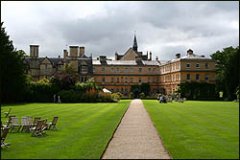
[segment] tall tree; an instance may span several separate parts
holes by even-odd
[[[239,46],[235,48],[231,47],[224,48],[223,51],[218,51],[212,54],[211,56],[217,63],[217,67],[216,65],[217,71],[217,91],[222,91],[224,92],[223,96],[229,100],[237,99],[236,98],[236,91],[238,86],[239,88],[240,68],[240,59]]]
[[[14,47],[6,32],[4,27],[3,26],[3,22],[1,22],[1,30],[0,39],[1,37],[0,46],[0,50],[1,48],[0,55],[0,82],[1,86],[0,91],[0,101],[3,102],[13,102],[21,100],[23,97],[26,85],[25,84],[26,75],[24,74],[25,66],[23,62],[24,56],[24,52],[22,51],[17,51]]]

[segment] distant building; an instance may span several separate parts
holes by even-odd
[[[78,73],[79,77],[79,81],[84,82],[88,79],[92,77],[92,57],[87,57],[85,54],[85,47],[71,46],[69,48],[70,55],[67,50],[63,50],[63,58],[59,57],[57,58],[39,57],[39,46],[37,45],[30,45],[30,56],[25,58],[25,62],[27,65],[28,70],[27,71],[28,74],[31,75],[34,80],[38,80],[44,78],[49,78],[58,73],[62,72],[65,64],[71,64],[72,67],[75,72]]]
[[[181,57],[180,53],[176,54],[175,58],[166,62],[160,62],[157,58],[153,61],[151,52],[144,54],[138,50],[137,40],[135,34],[134,36],[133,46],[130,48],[122,55],[115,53],[115,60],[108,59],[106,56],[101,56],[93,60],[92,56],[88,57],[85,54],[85,47],[71,46],[69,48],[70,55],[66,49],[63,53],[63,58],[50,58],[46,57],[44,58],[38,57],[39,51],[39,45],[30,45],[30,57],[25,58],[25,61],[28,65],[28,73],[36,80],[46,77],[46,79],[63,70],[65,64],[71,64],[74,70],[79,76],[79,81],[84,82],[88,79],[93,77],[97,84],[113,92],[120,92],[126,95],[130,93],[132,85],[139,85],[143,83],[148,83],[150,86],[150,94],[161,93],[170,94],[177,90],[179,84],[181,83],[194,81],[199,82],[215,83],[215,62],[210,58],[194,54],[191,49],[188,50],[186,55]]]
[[[175,59],[173,59],[164,63],[160,66],[160,86],[164,89],[167,94],[172,93],[177,90],[178,86],[178,84],[188,82],[198,82],[215,83],[216,78],[215,63],[212,59],[208,58],[207,58],[203,55],[195,55],[191,49],[189,49],[186,55],[181,57],[181,53],[177,53]]]

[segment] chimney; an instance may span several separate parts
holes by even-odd
[[[187,56],[192,56],[193,54],[193,50],[189,49],[187,52]]]
[[[152,52],[150,50],[150,59],[149,59],[151,62],[152,58]]]
[[[68,57],[68,53],[66,49],[63,50],[64,55],[64,59],[66,59]]]
[[[106,56],[100,56],[99,59],[100,59],[100,63],[103,64],[107,64],[106,60],[107,60]]]
[[[39,45],[30,45],[30,57],[36,59],[34,58],[38,58],[39,54]]]
[[[160,61],[158,59],[158,56],[156,56],[156,61]]]
[[[182,54],[178,53],[175,55],[177,60],[179,58],[182,56],[180,55]]]
[[[115,60],[118,60],[118,54],[116,50],[115,55]]]
[[[142,57],[141,56],[137,56],[135,57],[136,61],[136,62],[140,62],[142,59]]]
[[[70,57],[75,58],[79,57],[78,56],[78,46],[69,46],[70,50]]]
[[[205,55],[201,55],[201,57],[205,57]]]
[[[82,57],[85,53],[85,47],[81,46],[80,48],[79,46],[79,57]]]

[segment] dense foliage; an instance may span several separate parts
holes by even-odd
[[[204,83],[192,82],[187,82],[185,83],[181,83],[177,92],[181,94],[181,97],[184,97],[190,100],[212,100],[217,99],[217,95],[218,96],[215,90],[215,84]]]
[[[133,97],[140,97],[144,98],[142,97],[149,95],[150,91],[150,85],[147,83],[143,83],[140,85],[132,85],[131,87],[131,91],[133,95]]]
[[[0,101],[4,103],[7,102],[13,102],[20,101],[23,99],[26,86],[26,75],[24,74],[25,68],[25,66],[23,62],[24,56],[24,52],[22,51],[17,51],[14,47],[6,32],[4,27],[3,26],[3,22],[1,22],[0,47],[0,82],[1,86],[0,91]]]
[[[217,92],[223,91],[223,97],[228,100],[231,100],[236,99],[237,95],[236,96],[237,89],[239,86],[240,80],[239,82],[240,76],[240,59],[239,46],[235,48],[231,47],[225,48],[221,51],[218,51],[211,55],[211,56],[217,63],[216,67],[217,69],[216,86]]]

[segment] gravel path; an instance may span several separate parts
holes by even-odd
[[[146,110],[145,109],[141,100],[136,99],[132,101],[119,126],[118,127],[103,156],[102,159],[170,159],[170,157],[164,148],[162,144],[158,134]]]

